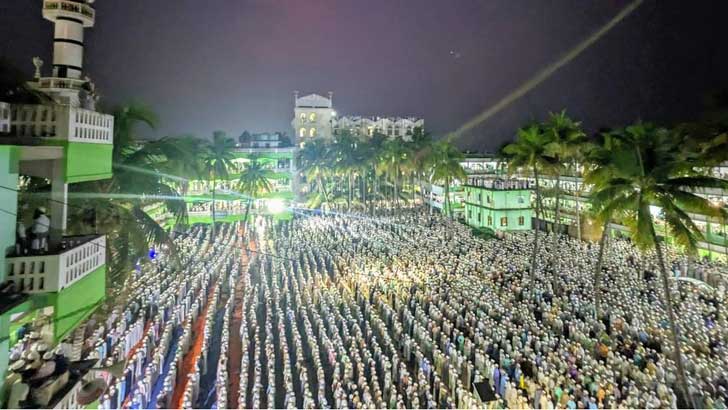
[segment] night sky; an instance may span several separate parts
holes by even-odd
[[[340,114],[421,116],[436,137],[451,131],[496,101],[606,22],[628,2],[621,0],[531,0],[287,0],[97,0],[97,27],[86,31],[85,71],[96,81],[106,107],[133,100],[149,104],[160,116],[161,126],[153,133],[158,136],[191,133],[206,137],[219,128],[236,137],[243,131],[283,131],[291,133],[293,91],[326,93],[333,90],[335,107]],[[639,119],[670,123],[695,117],[702,109],[706,94],[728,84],[728,35],[725,28],[727,1],[648,1],[571,64],[461,140],[460,146],[489,151],[512,137],[517,126],[564,108],[589,129],[623,124]],[[31,56],[40,55],[51,69],[52,25],[41,18],[41,0],[0,0],[0,53],[32,75]]]

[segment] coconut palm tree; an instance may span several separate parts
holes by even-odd
[[[452,219],[453,215],[452,205],[450,199],[450,187],[455,179],[463,182],[467,179],[467,175],[461,165],[464,155],[453,145],[447,141],[439,141],[433,144],[430,163],[432,164],[433,181],[444,184],[444,197],[443,209],[444,213]]]
[[[615,155],[628,141],[628,135],[621,130],[601,132],[598,143],[592,145],[585,155],[583,163],[585,169],[583,182],[591,187],[590,203],[592,215],[595,222],[602,227],[602,231],[599,242],[598,256],[595,265],[593,290],[594,288],[595,314],[596,318],[601,315],[601,285],[603,258],[608,246],[609,234],[609,225],[619,211],[620,201],[608,202],[612,198],[613,192],[608,188],[608,183],[619,171]]]
[[[354,175],[357,168],[360,164],[358,156],[360,142],[347,132],[337,136],[331,147],[333,157],[335,158],[334,166],[336,173],[343,175],[346,180],[347,192],[346,202],[348,211],[350,210],[354,196]]]
[[[259,194],[271,192],[272,186],[270,181],[274,176],[274,171],[266,168],[264,163],[260,161],[257,156],[252,156],[246,164],[244,169],[240,175],[239,180],[240,192],[248,196],[244,224],[247,227],[250,209],[252,204]]]
[[[551,264],[554,268],[554,272],[558,272],[558,254],[556,251],[558,244],[558,239],[561,223],[561,178],[566,169],[566,164],[573,164],[575,156],[582,148],[587,140],[586,134],[582,131],[580,122],[576,122],[567,116],[565,110],[558,113],[550,113],[548,120],[543,125],[543,132],[548,135],[549,141],[546,147],[547,155],[551,157],[552,166],[551,169],[556,178],[553,192],[555,198],[554,225],[552,241],[552,255]]]
[[[143,105],[126,105],[115,110],[113,161],[113,176],[109,179],[77,183],[69,186],[69,212],[79,214],[77,218],[71,217],[69,221],[83,221],[81,214],[92,208],[95,214],[93,229],[107,234],[107,251],[109,263],[109,281],[112,286],[118,285],[125,280],[126,276],[137,259],[146,255],[150,247],[164,245],[174,250],[174,245],[167,232],[145,209],[149,205],[163,203],[166,210],[172,214],[175,224],[185,224],[187,219],[186,207],[179,190],[179,178],[174,177],[172,170],[182,169],[184,164],[196,162],[192,138],[188,143],[178,144],[178,140],[169,137],[140,144],[137,132],[139,126],[155,127],[157,121],[154,113]],[[68,230],[77,233],[88,233],[89,226],[70,225]]]
[[[389,139],[384,142],[379,160],[379,168],[392,183],[392,200],[398,204],[400,197],[400,178],[403,166],[406,162],[411,154],[401,139]]]
[[[326,179],[331,173],[332,162],[330,146],[322,139],[313,139],[306,142],[302,148],[297,152],[297,162],[305,177],[318,193],[317,197],[312,200],[311,204],[323,205],[329,203],[329,199],[326,187]]]
[[[547,146],[551,142],[549,134],[544,133],[538,124],[533,124],[518,130],[516,141],[504,147],[502,153],[508,160],[508,171],[511,175],[520,169],[529,170],[533,173],[535,181],[535,191],[536,201],[535,212],[536,226],[534,232],[534,242],[531,260],[530,274],[531,290],[535,293],[535,283],[537,260],[539,249],[539,227],[541,214],[543,210],[540,177],[543,173],[553,171],[555,164],[552,156],[548,155]]]
[[[663,305],[667,314],[671,332],[678,388],[689,407],[694,407],[687,386],[687,379],[682,356],[682,338],[680,329],[677,323],[670,280],[665,264],[661,240],[656,233],[652,207],[659,207],[664,222],[676,244],[690,254],[697,254],[697,242],[704,237],[691,218],[690,213],[700,214],[720,219],[727,217],[725,209],[712,206],[709,200],[695,193],[703,188],[715,188],[728,189],[728,181],[706,175],[704,157],[701,153],[686,151],[683,139],[664,129],[648,124],[641,123],[625,128],[626,141],[614,150],[612,157],[615,173],[601,185],[601,190],[610,193],[601,198],[603,208],[612,208],[627,213],[625,223],[629,228],[632,241],[642,250],[654,249],[661,274]]]
[[[215,213],[216,195],[216,184],[219,179],[225,180],[229,179],[229,171],[233,166],[235,142],[234,139],[230,138],[222,131],[214,131],[212,141],[208,141],[202,154],[202,160],[207,174],[211,180],[212,188],[212,204],[211,208],[212,214],[212,240],[214,241],[216,229],[216,217]]]

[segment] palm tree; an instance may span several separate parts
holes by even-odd
[[[595,266],[593,290],[594,288],[595,314],[597,318],[601,316],[601,280],[604,255],[608,246],[609,232],[609,226],[619,210],[620,202],[616,201],[607,203],[611,199],[613,194],[612,190],[607,189],[608,183],[619,172],[614,155],[628,140],[627,135],[621,130],[600,133],[600,141],[589,149],[584,158],[584,184],[591,186],[590,203],[594,221],[603,227],[599,243],[598,257]]]
[[[704,169],[705,157],[702,153],[686,151],[683,139],[664,129],[641,123],[625,128],[626,141],[614,150],[612,159],[616,173],[602,184],[602,191],[610,192],[610,198],[603,198],[603,207],[624,211],[627,215],[626,222],[633,242],[642,250],[654,249],[661,275],[663,302],[669,321],[674,349],[674,360],[676,364],[678,388],[689,407],[694,407],[687,386],[687,377],[683,363],[681,334],[676,319],[669,276],[665,263],[661,241],[655,229],[652,207],[659,207],[665,223],[677,245],[690,254],[697,255],[697,242],[704,237],[691,218],[690,212],[720,219],[727,217],[725,209],[712,206],[709,200],[694,193],[702,188],[715,188],[728,189],[728,181],[706,175]]]
[[[216,229],[216,217],[215,213],[216,193],[216,184],[218,179],[229,180],[229,171],[233,166],[235,142],[232,138],[227,137],[225,133],[221,131],[214,131],[212,141],[208,141],[202,157],[206,172],[210,177],[212,185],[212,204],[211,208],[212,214],[212,239],[214,242]]]
[[[330,174],[332,163],[330,146],[322,139],[313,139],[306,142],[302,148],[297,152],[297,162],[300,168],[311,185],[315,185],[318,195],[315,201],[318,204],[328,204],[329,200],[326,188],[325,179]]]
[[[141,124],[154,129],[156,117],[152,111],[141,105],[127,105],[114,110],[115,139],[112,157],[114,173],[110,179],[73,184],[69,186],[69,212],[82,213],[89,209],[95,210],[95,229],[107,233],[108,240],[109,280],[113,286],[123,281],[137,259],[146,255],[150,246],[166,245],[174,250],[174,245],[165,229],[145,210],[147,206],[160,203],[172,214],[175,224],[185,224],[187,219],[186,206],[179,192],[177,179],[171,174],[173,169],[181,169],[182,164],[194,162],[196,152],[187,144],[178,144],[176,139],[164,138],[143,143],[138,142],[136,131]],[[69,230],[79,233],[87,233],[89,226],[69,226]],[[79,222],[84,218],[68,218]]]
[[[392,200],[399,204],[400,195],[399,190],[400,186],[399,182],[403,164],[407,161],[409,155],[411,155],[403,142],[399,139],[389,139],[384,142],[380,156],[379,167],[392,183]]]
[[[554,234],[552,238],[552,255],[551,264],[554,268],[554,272],[558,272],[558,253],[556,252],[561,222],[560,206],[561,192],[561,177],[564,172],[566,164],[573,164],[575,156],[582,148],[586,142],[586,134],[582,131],[580,123],[574,121],[566,115],[565,110],[558,113],[550,113],[549,118],[543,126],[543,132],[548,135],[549,141],[546,147],[547,155],[552,158],[552,172],[556,175],[556,180],[554,188],[555,202],[554,221]]]
[[[353,192],[353,182],[355,169],[360,165],[357,153],[360,142],[347,132],[338,136],[331,147],[333,155],[335,159],[334,165],[336,172],[345,176],[347,183],[347,195],[346,202],[349,211],[354,197]]]
[[[243,224],[247,226],[250,208],[258,194],[269,192],[273,189],[270,181],[274,176],[274,172],[266,167],[256,156],[252,156],[246,164],[244,169],[239,178],[240,189],[242,193],[248,195],[245,217]]]
[[[433,144],[431,155],[431,160],[433,176],[433,181],[444,183],[444,195],[443,212],[452,219],[453,215],[452,205],[450,199],[450,187],[455,179],[463,182],[467,179],[467,175],[461,165],[464,155],[453,145],[446,141],[439,141]]]
[[[533,173],[535,182],[536,208],[535,206],[536,226],[534,232],[534,242],[531,260],[530,274],[531,290],[535,293],[535,282],[537,259],[539,248],[539,229],[541,213],[543,209],[540,182],[540,175],[544,172],[548,172],[554,168],[553,157],[548,155],[547,147],[550,142],[550,135],[544,133],[539,125],[534,124],[518,130],[516,141],[504,147],[502,153],[508,160],[508,170],[510,174],[516,172],[519,168],[528,169]]]

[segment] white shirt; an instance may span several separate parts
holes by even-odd
[[[36,234],[43,233],[48,233],[50,226],[50,220],[45,214],[41,214],[38,218],[35,219],[32,228],[32,232]]]

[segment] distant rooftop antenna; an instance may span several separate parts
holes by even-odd
[[[329,108],[333,107],[333,92],[329,90],[328,95],[330,107]]]
[[[293,94],[294,94],[294,103],[297,104],[298,94],[299,96],[299,91],[297,90],[295,90]]]

